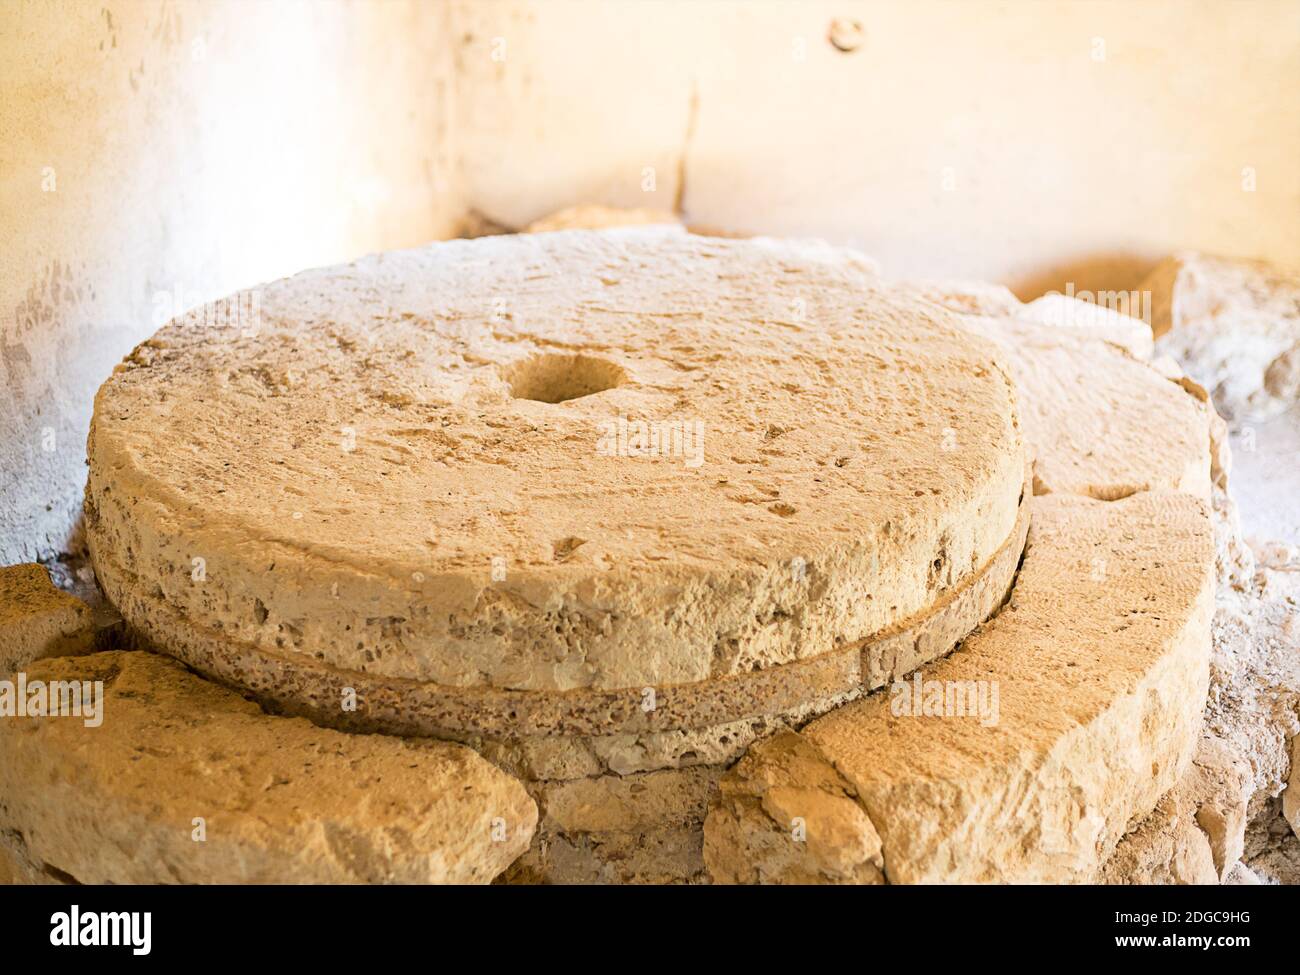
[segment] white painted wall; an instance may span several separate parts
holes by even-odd
[[[808,234],[855,242],[898,275],[944,275],[998,280],[1035,295],[1072,279],[1081,287],[1128,287],[1157,258],[1183,246],[1300,264],[1300,2],[1293,0],[841,0],[831,2],[554,3],[460,3],[455,19],[474,40],[460,49],[461,137],[468,203],[499,222],[518,226],[566,202],[662,206],[676,197],[678,168],[685,174],[684,211],[693,223],[749,233]],[[851,53],[838,52],[826,38],[835,19],[860,23],[863,42]],[[644,194],[638,182],[645,166],[659,171],[657,191]],[[493,60],[493,37],[504,40],[505,59]]]
[[[374,250],[418,243],[453,232],[458,217],[449,131],[452,63],[447,10],[419,2],[219,2],[6,0],[0,3],[0,324],[0,565],[63,550],[81,504],[86,436],[93,394],[117,361],[170,315],[240,287]]]

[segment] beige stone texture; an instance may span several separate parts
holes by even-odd
[[[102,725],[93,728],[77,717],[11,718],[0,721],[0,835],[18,834],[32,862],[46,864],[81,883],[488,883],[526,849],[536,824],[536,807],[522,785],[465,748],[450,743],[340,734],[296,719],[268,716],[246,699],[198,678],[168,658],[137,652],[112,652],[43,661],[30,669],[29,680],[103,682]],[[201,818],[205,840],[194,839]]]
[[[1190,769],[1163,798],[1152,813],[1133,826],[1118,844],[1100,874],[1103,882],[1115,884],[1225,884],[1242,859],[1253,773],[1246,759],[1236,754],[1227,742],[1212,734],[1203,736]]]
[[[608,775],[562,782],[529,783],[529,789],[537,800],[546,825],[567,833],[599,833],[697,825],[701,823],[720,773],[718,767],[696,767],[687,769],[669,769],[623,776]]]
[[[1276,547],[1262,546],[1259,559],[1243,538],[1236,505],[1228,491],[1233,465],[1225,422],[1217,415],[1204,388],[1183,374],[1181,367],[1167,358],[1152,364],[1210,409],[1211,474],[1217,586],[1210,688],[1205,710],[1205,731],[1192,768],[1154,811],[1125,837],[1103,873],[1111,882],[1154,882],[1162,876],[1169,882],[1214,882],[1192,867],[1201,863],[1206,850],[1216,877],[1226,884],[1243,871],[1255,877],[1250,868],[1232,863],[1238,857],[1259,865],[1260,876],[1277,883],[1289,863],[1280,843],[1281,832],[1289,833],[1275,799],[1286,778],[1288,736],[1300,731],[1300,654],[1286,627],[1300,603],[1300,579],[1287,558],[1276,564],[1268,555]]]
[[[948,281],[914,280],[901,283],[904,289],[950,310],[961,314],[997,317],[1022,314],[1026,308],[1010,290],[1001,285],[975,281]]]
[[[1202,740],[1189,775],[1179,788],[1187,792],[1196,805],[1195,814],[1196,823],[1207,839],[1217,877],[1222,881],[1242,856],[1249,809],[1251,770],[1245,758],[1235,755],[1227,742],[1215,736],[1208,736]]]
[[[677,710],[683,688],[667,687],[653,712],[632,711],[645,726],[670,728],[599,735],[521,734],[518,709],[512,721],[504,717],[496,734],[473,733],[423,725],[412,718],[415,703],[409,694],[394,702],[391,722],[380,722],[383,728],[448,738],[470,746],[501,767],[528,781],[579,779],[611,772],[621,775],[662,769],[725,764],[740,756],[750,743],[782,728],[793,727],[857,697],[863,688],[879,687],[896,675],[944,654],[1004,604],[1023,549],[1028,520],[1024,501],[1015,532],[977,577],[948,593],[931,613],[875,640],[834,655],[845,663],[834,671],[833,693],[822,694],[797,681],[779,688],[779,693],[750,705],[764,710],[718,724],[694,725],[692,715]],[[353,730],[369,726],[369,721],[338,720],[351,715],[335,708],[333,716],[316,711],[312,716],[329,724]],[[717,681],[700,688],[725,702],[729,681]],[[560,701],[571,710],[582,706],[579,692],[569,692]],[[375,711],[372,702],[362,705],[356,713]],[[673,722],[685,722],[687,726],[672,728]],[[716,702],[707,713],[716,713]]]
[[[800,733],[853,789],[882,841],[885,875],[891,883],[948,882],[1085,882],[1093,878],[1132,820],[1145,816],[1188,769],[1199,737],[1209,658],[1209,622],[1213,607],[1213,548],[1207,505],[1188,495],[1147,492],[1114,503],[1064,495],[1034,498],[1029,545],[1009,606],[957,650],[919,675],[942,690],[983,686],[998,693],[997,721],[983,721],[972,715],[894,713],[913,686],[910,681],[838,709],[806,726]],[[716,855],[733,859],[732,874],[749,871],[748,843],[736,843]],[[717,818],[711,813],[705,836],[714,836]]]
[[[1214,769],[1197,799],[1211,810],[1200,819],[1224,850],[1215,863],[1222,863],[1244,844],[1247,850],[1242,859],[1257,872],[1283,882],[1300,883],[1300,870],[1288,874],[1290,859],[1284,847],[1285,838],[1293,833],[1282,811],[1293,764],[1294,741],[1300,734],[1300,635],[1292,625],[1300,610],[1300,572],[1292,565],[1274,566],[1262,547],[1247,579],[1221,577],[1217,610],[1213,623],[1214,651],[1211,662],[1211,683],[1205,711],[1206,739],[1212,742],[1217,761],[1203,762],[1204,745],[1196,763]]]
[[[703,822],[724,767],[720,766],[697,766],[626,775],[603,775],[570,781],[527,783],[541,810],[541,821],[530,849],[514,863],[502,880],[513,883],[584,884],[672,884],[709,882],[703,859]]]
[[[1024,489],[1014,530],[988,564],[948,591],[928,610],[866,640],[811,659],[695,683],[614,691],[578,690],[561,693],[467,689],[381,679],[328,667],[303,657],[289,659],[261,654],[244,645],[179,627],[164,650],[201,670],[212,671],[236,687],[252,691],[279,711],[307,716],[324,725],[347,730],[439,737],[462,741],[491,754],[493,760],[528,777],[566,778],[599,770],[578,771],[588,762],[622,762],[640,751],[651,765],[674,752],[733,747],[735,723],[760,717],[809,716],[947,651],[1004,602],[1022,551],[1028,526]],[[153,620],[169,618],[170,609],[152,601]]]
[[[37,563],[0,567],[0,680],[40,658],[88,653],[95,645],[96,634],[90,609],[78,599],[54,586],[46,569]]]
[[[750,744],[782,728],[796,726],[858,696],[857,689],[823,698],[815,698],[771,714],[760,714],[717,725],[666,731],[595,736],[494,736],[470,735],[456,738],[508,772],[530,781],[579,779],[611,773],[618,775],[700,765],[726,765],[740,756]]]
[[[1175,788],[1160,799],[1155,808],[1122,838],[1100,872],[1098,879],[1101,883],[1121,885],[1216,885],[1219,881],[1209,840],[1196,821],[1195,805],[1180,788]]]
[[[1249,867],[1242,863],[1237,863],[1230,871],[1224,882],[1226,885],[1239,886],[1254,886],[1263,885],[1264,881]]]
[[[964,316],[965,326],[1000,343],[1008,357],[1019,395],[1022,425],[1034,459],[1034,494],[1080,494],[1111,501],[1142,491],[1180,491],[1210,499],[1209,408],[1144,362],[1136,360],[1111,343],[1086,336],[1075,336],[1065,329],[1022,320]]]
[[[1300,733],[1291,740],[1290,768],[1288,776],[1287,785],[1282,794],[1281,803],[1282,814],[1291,827],[1294,834],[1300,838]]]
[[[100,391],[88,449],[87,537],[100,581],[131,624],[169,652],[202,633],[290,660],[313,660],[351,672],[464,688],[629,690],[718,678],[819,657],[909,619],[983,567],[1014,531],[1024,463],[1011,386],[994,346],[965,335],[943,310],[879,286],[874,271],[852,252],[788,241],[726,241],[653,228],[480,238],[449,242],[296,276],[262,288],[259,330],[177,321],[135,351]],[[614,430],[619,419],[703,425],[701,465],[675,455],[631,456]]]
[[[1228,259],[1188,251],[1169,258],[1160,264],[1140,286],[1152,293],[1153,321],[1158,351],[1176,358],[1191,375],[1209,390],[1220,412],[1230,421],[1262,420],[1275,416],[1300,399],[1300,272],[1262,262]]]
[[[1300,839],[1279,812],[1274,801],[1266,811],[1252,823],[1247,835],[1247,850],[1243,862],[1265,884],[1300,885]]]
[[[1149,360],[1153,355],[1154,343],[1150,324],[1137,317],[1095,301],[1087,301],[1068,295],[1056,293],[1044,295],[1027,303],[1014,313],[1015,317],[1061,329],[1064,335],[1079,338],[1094,338],[1119,346],[1136,359]],[[1132,311],[1138,310],[1130,305]]]
[[[851,785],[827,763],[818,750],[798,734],[786,731],[757,744],[721,779],[719,799],[708,815],[704,843],[704,859],[714,883],[737,884],[770,883],[793,884],[875,884],[884,882],[881,840]]]
[[[610,832],[595,834],[562,834],[540,829],[533,846],[511,866],[498,882],[514,884],[583,885],[694,885],[710,883],[703,861],[701,828],[697,825],[689,828],[674,827],[627,832]]]
[[[25,885],[51,885],[66,882],[68,878],[59,876],[57,871],[47,870],[32,861],[20,836],[12,831],[2,831],[0,835],[0,886]]]

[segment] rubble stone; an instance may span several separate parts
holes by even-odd
[[[79,883],[488,883],[528,847],[536,822],[536,806],[521,785],[461,745],[342,734],[295,719],[267,716],[252,702],[192,674],[168,658],[137,652],[108,652],[79,657],[42,660],[29,669],[28,681],[79,682],[83,691],[102,681],[99,726],[71,716],[0,718],[0,835],[18,835],[33,863],[46,864]]]
[[[54,586],[45,568],[36,564],[22,564],[0,568],[0,679],[41,658],[86,653],[95,647],[96,633],[89,608],[79,600]]]
[[[1207,506],[1188,495],[1144,493],[1111,503],[1061,495],[1035,499],[1024,563],[1009,605],[956,652],[916,676],[927,704],[911,707],[914,682],[906,681],[814,720],[799,733],[853,789],[882,842],[885,875],[890,882],[1067,882],[1093,879],[1132,821],[1147,814],[1188,769],[1199,738],[1209,650],[1209,622],[1213,607],[1213,553]],[[711,862],[722,876],[751,872],[754,850],[769,842],[766,830],[751,844],[749,834],[722,846],[731,823],[721,806],[705,822]],[[948,714],[949,688],[983,688],[999,694],[996,720],[976,720],[968,703]],[[743,781],[763,780],[749,768],[728,777],[721,793],[733,797]]]
[[[1232,422],[1273,417],[1300,399],[1300,275],[1264,262],[1222,258],[1191,252],[1173,256],[1160,264],[1140,287],[1152,293],[1153,325],[1159,351],[1173,356],[1210,392],[1221,413]]]

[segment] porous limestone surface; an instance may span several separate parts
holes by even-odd
[[[665,731],[591,736],[495,736],[477,735],[451,736],[507,771],[529,781],[551,780],[564,781],[612,773],[619,775],[704,765],[725,765],[742,755],[749,745],[780,729],[796,726],[856,698],[860,692],[853,690],[805,701],[796,706],[710,726]]]
[[[1281,796],[1281,804],[1282,814],[1296,836],[1300,837],[1300,733],[1291,740],[1290,768],[1288,778],[1288,783]]]
[[[291,659],[257,652],[246,644],[223,641],[219,635],[173,627],[174,635],[162,649],[187,663],[252,693],[277,712],[306,716],[319,723],[340,729],[447,738],[490,749],[494,758],[512,768],[515,759],[568,764],[587,739],[598,756],[604,750],[597,737],[621,751],[618,739],[661,735],[665,745],[677,731],[702,743],[716,733],[718,745],[731,738],[730,725],[756,716],[778,716],[833,704],[947,652],[1005,600],[1021,554],[1028,523],[1025,485],[1013,532],[984,567],[944,592],[929,609],[867,639],[813,658],[694,683],[615,690],[579,689],[561,693],[471,688],[381,678],[327,666],[302,656]],[[173,617],[170,608],[154,603],[146,606],[154,623]]]
[[[1221,577],[1213,628],[1214,652],[1211,661],[1211,683],[1205,711],[1205,736],[1196,763],[1210,774],[1202,776],[1207,787],[1196,790],[1197,820],[1216,847],[1216,864],[1225,861],[1245,844],[1247,864],[1258,872],[1256,860],[1280,849],[1281,840],[1294,833],[1282,814],[1288,779],[1295,767],[1293,751],[1300,736],[1300,567],[1289,561],[1276,561],[1274,546],[1243,547],[1242,567],[1250,571]],[[1300,883],[1300,870],[1282,882]]]
[[[1280,813],[1277,800],[1273,800],[1257,819],[1252,822],[1246,836],[1246,851],[1243,862],[1264,884],[1300,885],[1300,837]]]
[[[795,884],[878,884],[884,882],[881,840],[850,783],[831,767],[811,743],[794,732],[784,732],[759,743],[721,780],[719,800],[707,820],[703,857],[714,882],[726,884],[784,883]],[[744,857],[734,855],[744,849]]]
[[[1233,496],[1242,488],[1228,443],[1227,426],[1211,408],[1211,482],[1216,551],[1216,609],[1211,628],[1213,648],[1202,738],[1191,768],[1149,816],[1131,828],[1103,869],[1102,878],[1111,883],[1221,883],[1300,882],[1300,871],[1288,869],[1287,841],[1293,834],[1281,813],[1281,797],[1290,761],[1290,743],[1300,732],[1300,578],[1300,568],[1285,545],[1265,544],[1254,550],[1245,542],[1233,497],[1228,494],[1230,472]],[[1209,395],[1176,367],[1168,374],[1193,396],[1208,404]]]
[[[73,716],[0,718],[0,835],[21,844],[27,860],[80,883],[488,883],[527,848],[536,824],[537,808],[521,784],[462,746],[441,742],[342,734],[295,719],[266,716],[256,704],[194,675],[169,658],[137,652],[110,652],[45,660],[29,668],[28,681],[102,683],[101,725]]]
[[[1214,590],[1214,549],[1206,503],[1188,495],[1151,492],[1112,502],[1062,495],[1034,498],[1026,555],[1008,606],[954,653],[885,691],[844,706],[804,727],[797,737],[819,753],[827,768],[816,777],[843,779],[842,794],[855,794],[881,841],[884,874],[890,883],[945,882],[1067,882],[1092,880],[1130,823],[1148,813],[1188,768],[1198,741],[1207,683]],[[704,827],[714,875],[743,876],[755,870],[757,856],[769,871],[782,862],[771,854],[774,831],[790,836],[790,823],[745,815],[745,802],[762,796],[735,772],[729,775]],[[809,877],[819,869],[807,853],[792,860],[797,877]],[[814,817],[817,805],[781,807],[781,817]],[[837,835],[865,849],[861,834],[840,826]],[[763,879],[780,882],[788,874],[777,869]],[[736,833],[736,821],[749,821],[754,828]],[[742,774],[753,782],[760,778],[751,767]]]
[[[734,761],[752,743],[778,730],[808,721],[948,652],[1003,604],[1013,584],[1028,528],[1028,505],[1022,498],[1021,513],[1011,537],[973,581],[945,595],[944,601],[923,617],[867,643],[822,659],[840,663],[814,683],[793,681],[784,692],[767,698],[760,710],[717,724],[699,724],[687,715],[667,716],[658,726],[664,731],[649,731],[660,710],[641,711],[637,729],[609,735],[521,735],[517,723],[497,735],[467,735],[440,729],[419,728],[415,731],[461,741],[500,766],[527,780],[572,779],[612,772],[618,775]],[[315,719],[337,724],[342,712],[314,712]],[[711,681],[710,686],[723,698],[728,681]],[[672,703],[678,688],[672,688],[666,698]],[[685,727],[670,727],[674,719],[685,723]],[[405,707],[408,722],[413,708]],[[355,714],[371,711],[363,706]]]
[[[1232,422],[1268,419],[1300,400],[1300,273],[1264,262],[1224,258],[1192,252],[1174,255],[1161,263],[1139,287],[1151,293],[1157,351],[1175,357],[1195,379],[1209,389],[1221,413]]]
[[[37,563],[0,567],[0,680],[40,658],[89,652],[95,646],[96,634],[90,609],[78,599],[54,586],[46,569]]]
[[[1011,291],[1002,285],[976,281],[919,279],[900,282],[900,288],[952,311],[962,314],[994,316],[1009,316],[1021,313],[1025,307]]]
[[[1054,327],[1062,332],[1064,336],[1099,339],[1120,347],[1137,359],[1150,360],[1155,350],[1151,323],[1101,304],[1058,293],[1049,293],[1029,302],[1013,313],[1015,317]]]
[[[11,831],[0,831],[0,886],[29,885],[51,885],[67,882],[67,878],[58,876],[57,871],[45,870],[42,865],[32,862],[19,835]]]
[[[964,326],[999,343],[1008,359],[1019,395],[1022,425],[1034,459],[1034,494],[1078,494],[1109,501],[1143,491],[1183,491],[1206,499],[1210,498],[1209,409],[1185,388],[1108,341],[1072,330],[1020,319],[963,316]]]
[[[1160,799],[1153,811],[1124,835],[1099,873],[1098,882],[1115,885],[1216,885],[1219,881],[1209,838],[1196,821],[1195,800],[1177,786]],[[1228,869],[1237,868],[1235,861]]]
[[[1024,460],[1012,387],[996,348],[961,329],[943,309],[882,286],[870,263],[849,251],[791,241],[710,239],[659,228],[507,236],[447,242],[299,275],[174,322],[134,351],[99,391],[89,443],[87,539],[101,583],[129,622],[162,649],[215,637],[271,658],[311,661],[349,672],[463,689],[626,689],[700,681],[813,659],[909,619],[984,566],[1014,530]],[[239,674],[215,661],[204,668],[238,684]],[[256,305],[253,324],[222,311]]]
[[[700,825],[690,827],[671,827],[629,831],[564,834],[540,829],[533,846],[503,874],[500,883],[526,885],[693,885],[710,883],[702,855],[702,834]]]
[[[703,859],[703,822],[725,766],[712,765],[620,775],[603,775],[568,781],[544,781],[525,783],[541,809],[541,820],[529,850],[512,865],[502,879],[510,883],[589,884],[673,884],[709,882]]]

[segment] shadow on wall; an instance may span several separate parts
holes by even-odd
[[[1119,252],[1095,254],[1055,265],[1002,282],[1020,299],[1027,302],[1050,292],[1065,293],[1072,284],[1074,292],[1085,291],[1098,292],[1135,290],[1165,255],[1155,258]]]

